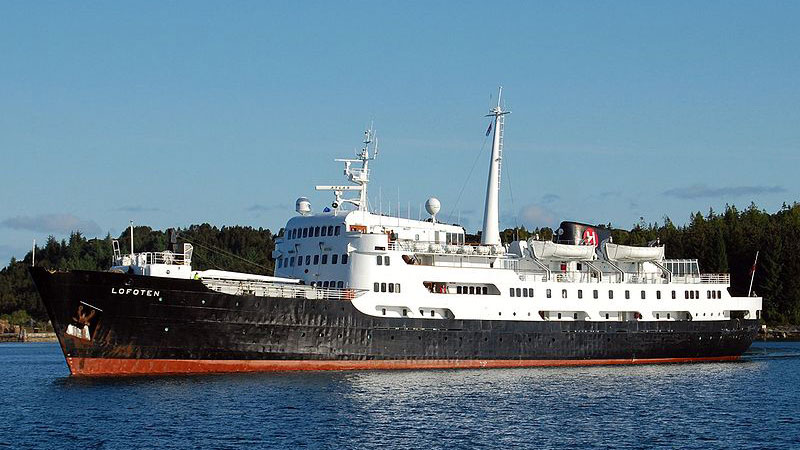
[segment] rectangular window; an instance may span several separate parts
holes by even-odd
[[[469,294],[474,294],[475,292],[474,286],[470,286],[469,289]]]
[[[717,298],[720,299],[722,298],[721,293],[722,292],[718,290],[717,293]]]
[[[487,295],[488,293],[488,288],[484,286],[484,287],[481,288],[482,292],[483,295]]]
[[[302,236],[303,238],[308,237],[308,228],[303,228],[303,232]]]
[[[337,284],[337,288],[343,288],[344,286],[344,285],[343,281],[338,281]]]
[[[390,258],[389,256],[385,256],[384,259],[384,265],[389,266],[390,264]]]
[[[342,254],[341,260],[341,264],[347,264],[348,262],[348,255],[346,254]]]
[[[320,235],[320,228],[318,225],[314,230],[314,235],[315,237],[319,237]]]
[[[394,285],[393,283],[389,283],[388,286],[388,292],[390,293],[394,293]]]
[[[396,293],[400,293],[401,292],[400,285],[401,284],[397,283],[395,285],[395,291]]]
[[[661,291],[659,290],[657,291],[656,292],[656,299],[660,300],[661,298]]]
[[[565,299],[567,298],[567,291],[566,289],[562,289],[562,298]]]
[[[297,263],[298,267],[303,265],[303,258],[302,256],[298,256]]]
[[[687,291],[685,291],[685,299],[689,299],[689,292]]]
[[[551,289],[547,289],[546,292],[546,296],[547,298],[551,298],[552,294]]]
[[[614,291],[613,290],[609,290],[608,293],[608,297],[609,299],[613,299],[614,295]]]
[[[387,291],[387,287],[386,283],[381,283],[381,292],[385,292]]]
[[[376,257],[377,265],[382,265],[383,261],[382,255],[381,257],[380,255]]]
[[[324,237],[327,235],[327,227],[323,226],[321,229],[321,236]]]
[[[574,320],[577,320],[578,318],[578,313],[574,313],[573,316]]]
[[[707,299],[711,299],[711,291],[708,291],[707,289]]]
[[[325,288],[329,287],[329,283],[328,281],[324,281],[322,284],[323,288]]]
[[[510,297],[515,297],[515,292],[514,288],[510,288]]]
[[[599,294],[598,290],[593,290],[593,297],[594,299],[598,299],[599,298]]]
[[[305,258],[305,265],[310,265],[311,257],[310,255],[306,255]]]
[[[314,265],[318,265],[319,263],[319,255],[314,255]]]
[[[671,294],[672,299],[676,299],[676,292],[677,291],[673,290],[672,289]]]
[[[338,254],[333,254],[332,257],[331,264],[337,264],[338,260]]]
[[[294,256],[290,258],[289,263],[290,267],[294,267],[295,263],[295,258]]]
[[[517,297],[521,297],[521,288],[516,288],[516,295]]]
[[[641,299],[646,299],[646,291],[642,290],[641,293]]]
[[[322,257],[322,261],[321,259],[322,264],[327,264],[328,255],[327,254],[323,254]]]
[[[339,226],[335,226],[334,231],[334,236],[339,236],[340,234],[341,227]]]
[[[375,282],[374,285],[374,292],[379,292],[379,288],[380,286],[378,282]],[[327,285],[327,281],[325,284]]]
[[[456,291],[457,294],[462,294],[462,286],[457,286]]]
[[[528,297],[528,292],[527,288],[523,288],[522,291],[523,297]]]
[[[630,299],[630,292],[629,290],[625,290],[625,299]]]
[[[580,288],[578,291],[578,299],[582,299],[582,291]]]

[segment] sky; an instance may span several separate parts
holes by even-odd
[[[563,219],[630,227],[641,220],[685,223],[693,211],[723,210],[727,203],[745,209],[751,202],[770,212],[800,199],[800,3],[787,1],[563,2],[349,2],[46,2],[0,1],[0,262],[26,254],[35,238],[40,244],[50,235],[62,239],[76,229],[88,236],[118,235],[131,221],[158,229],[202,223],[264,227],[277,231],[294,213],[294,199],[306,195],[317,212],[332,202],[331,192],[314,192],[314,184],[342,184],[342,167],[332,159],[352,156],[372,122],[382,151],[374,163],[369,193],[371,208],[416,217],[428,196],[441,199],[440,220],[460,222],[472,233],[481,226],[490,148],[484,134],[490,119],[485,117],[502,84],[506,109],[500,226],[556,226]]]

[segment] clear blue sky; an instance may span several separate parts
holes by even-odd
[[[293,213],[295,198],[307,194],[318,211],[331,200],[329,194],[313,192],[313,184],[340,183],[341,167],[331,159],[349,155],[358,147],[364,128],[374,119],[383,152],[374,167],[371,200],[384,205],[411,202],[412,217],[429,195],[440,197],[445,217],[453,209],[471,232],[480,227],[488,160],[488,145],[468,179],[483,142],[491,96],[503,84],[508,108],[501,215],[502,225],[553,226],[564,218],[629,227],[639,220],[685,222],[692,211],[754,203],[771,212],[800,198],[800,3],[796,2],[455,2],[46,2],[0,1],[0,261],[26,253],[32,239],[43,242],[49,234],[61,238],[77,227],[89,235],[118,234],[130,220],[157,228],[202,223],[263,226],[277,231]]]

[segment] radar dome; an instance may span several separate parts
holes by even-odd
[[[440,211],[441,207],[440,201],[434,197],[430,197],[426,202],[425,206],[426,210],[430,215],[435,217],[438,212]]]
[[[311,213],[311,205],[309,200],[305,197],[301,197],[296,200],[296,212],[303,216],[307,215]]]

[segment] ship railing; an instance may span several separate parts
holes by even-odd
[[[352,300],[364,294],[366,290],[347,288],[324,288],[301,285],[244,280],[206,279],[202,279],[203,283],[210,289],[215,291],[233,295],[252,295],[262,297],[297,298],[324,300]]]
[[[697,274],[675,275],[673,277],[673,282],[679,283],[696,284],[730,284],[730,274],[724,273],[708,273],[704,274]]]
[[[389,241],[387,249],[391,251],[403,251],[412,252],[418,254],[449,254],[465,256],[492,256],[505,254],[505,249],[501,246],[497,246],[473,244],[449,244],[432,241],[404,240]]]
[[[114,259],[114,265],[128,266],[132,265],[141,266],[152,264],[183,265],[191,265],[191,254],[177,253],[169,251],[163,252],[145,252],[123,255]]]

